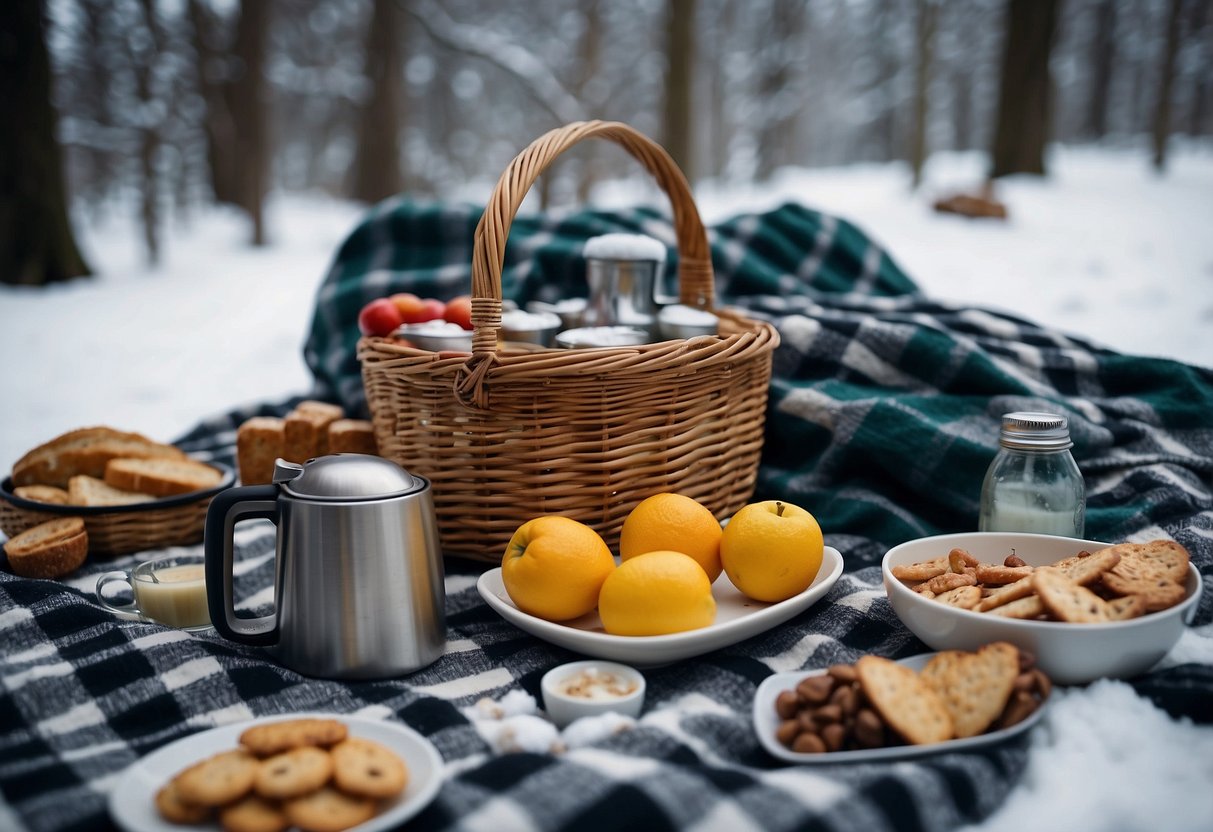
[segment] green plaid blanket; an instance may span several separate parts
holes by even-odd
[[[766,435],[756,499],[778,496],[809,508],[854,565],[876,564],[890,545],[919,536],[976,529],[980,483],[995,452],[1000,416],[1008,411],[1042,409],[1069,416],[1075,455],[1088,483],[1088,535],[1107,540],[1164,532],[1213,560],[1206,534],[1213,526],[1209,481],[1213,467],[1213,372],[1169,361],[1126,356],[1004,314],[931,302],[874,241],[848,222],[791,203],[765,214],[740,216],[709,229],[720,300],[775,323],[783,339],[775,355]],[[321,394],[365,413],[365,400],[355,351],[358,309],[369,300],[403,290],[444,299],[469,291],[472,242],[480,208],[394,201],[379,205],[346,240],[320,290],[305,353]],[[581,250],[585,238],[615,231],[646,233],[668,244],[672,253],[665,274],[676,275],[675,239],[669,222],[655,211],[643,210],[521,217],[513,223],[503,273],[503,296],[521,303],[587,294]]]

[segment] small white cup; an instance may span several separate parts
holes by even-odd
[[[599,660],[588,660],[564,664],[549,671],[541,678],[541,689],[545,710],[553,723],[562,728],[579,718],[610,712],[636,717],[640,714],[643,705],[646,685],[643,675],[634,668],[622,664]]]
[[[204,568],[205,560],[203,554],[168,554],[139,563],[129,572],[119,570],[105,573],[98,578],[96,588],[98,602],[116,616],[125,620],[153,621],[187,631],[203,631],[211,628],[208,606]],[[114,582],[128,584],[135,601],[125,605],[117,605],[106,599],[103,592],[107,585]]]

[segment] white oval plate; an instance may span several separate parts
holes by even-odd
[[[723,572],[713,584],[712,591],[718,608],[714,624],[695,630],[667,635],[630,637],[607,634],[596,611],[568,622],[554,623],[522,612],[511,600],[503,584],[500,567],[482,573],[477,583],[479,593],[489,605],[503,617],[521,629],[541,639],[584,655],[645,667],[661,665],[699,655],[737,643],[786,621],[810,606],[828,593],[842,572],[843,562],[841,554],[833,547],[825,546],[822,564],[813,583],[801,593],[778,603],[757,602],[742,595]]]
[[[202,832],[220,832],[219,821],[186,826],[170,823],[160,816],[154,805],[154,795],[169,779],[188,766],[220,752],[237,748],[239,734],[253,725],[303,718],[332,718],[347,724],[350,735],[372,739],[390,748],[404,760],[410,774],[406,790],[396,798],[386,803],[374,818],[354,828],[358,832],[375,832],[394,828],[419,812],[435,798],[443,782],[443,759],[434,746],[422,735],[400,723],[332,713],[296,713],[271,716],[214,728],[180,739],[145,756],[124,770],[110,796],[109,811],[116,823],[127,832],[181,832],[186,829]]]
[[[768,753],[778,758],[795,763],[824,765],[840,763],[869,762],[912,758],[934,754],[968,750],[1007,740],[1029,729],[1040,720],[1048,703],[1047,699],[1028,717],[1010,728],[961,739],[957,739],[925,745],[905,745],[862,750],[840,751],[814,754],[795,752],[780,743],[774,736],[779,720],[775,711],[775,701],[780,692],[791,689],[804,678],[824,674],[826,669],[774,673],[762,681],[755,694],[753,706],[753,723],[760,743]],[[926,653],[903,659],[898,662],[918,672],[937,653]]]

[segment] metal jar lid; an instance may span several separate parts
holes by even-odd
[[[1000,435],[1000,444],[1005,448],[1032,450],[1065,450],[1073,447],[1068,428],[1068,421],[1065,416],[1044,412],[1032,412],[1028,411],[1003,414]]]
[[[425,479],[414,476],[398,465],[381,457],[365,454],[341,453],[314,458],[301,465],[280,459],[276,461],[273,482],[281,485],[289,495],[307,500],[331,502],[355,501],[396,497],[423,490],[428,484]]]

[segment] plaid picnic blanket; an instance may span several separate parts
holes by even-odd
[[[739,644],[647,672],[646,712],[630,729],[597,736],[527,734],[522,713],[511,741],[475,708],[478,700],[538,695],[542,673],[575,655],[517,630],[482,603],[474,584],[482,565],[450,559],[447,566],[448,649],[436,664],[401,679],[350,683],[305,678],[267,659],[260,650],[148,624],[115,621],[91,597],[98,573],[135,562],[92,563],[62,582],[24,580],[0,571],[0,828],[50,830],[106,828],[106,796],[124,767],[155,748],[207,727],[278,712],[327,710],[403,721],[433,741],[447,763],[446,780],[436,800],[408,828],[509,829],[946,830],[986,820],[1020,782],[1029,756],[1029,739],[891,764],[784,766],[762,752],[749,717],[754,690],[770,673],[853,661],[867,653],[903,658],[927,650],[899,622],[884,597],[877,563],[888,547],[914,537],[975,528],[981,477],[995,450],[999,416],[1010,409],[1049,409],[1067,414],[1088,493],[1088,537],[1109,540],[1174,537],[1187,547],[1207,581],[1213,570],[1213,372],[1172,362],[1125,356],[997,312],[944,305],[928,300],[873,241],[844,221],[789,204],[768,214],[743,216],[710,229],[721,298],[775,322],[783,341],[775,356],[765,449],[755,499],[781,497],[813,511],[847,566],[828,596],[789,622]],[[446,298],[467,291],[476,209],[392,201],[379,206],[346,240],[320,290],[306,352],[321,394],[356,412],[364,405],[354,353],[356,312],[365,301],[397,290]],[[521,218],[513,224],[503,292],[521,303],[585,293],[579,242],[608,231],[641,231],[673,244],[669,223],[654,211]],[[1190,634],[1203,648],[1174,654],[1131,685],[1176,717],[1213,724],[1213,666],[1190,658],[1210,653],[1213,594],[1205,591]],[[254,522],[237,534],[237,591],[241,605],[264,614],[272,601],[274,529]],[[226,414],[197,426],[180,444],[199,456],[232,462],[235,427],[249,415],[285,413],[292,400]],[[1168,827],[1165,800],[1155,820]]]

